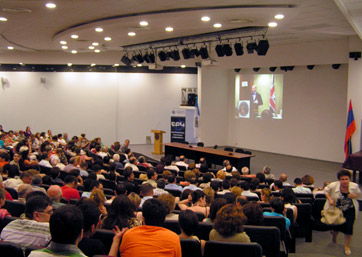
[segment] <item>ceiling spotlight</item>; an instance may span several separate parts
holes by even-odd
[[[248,52],[248,54],[253,54],[255,49],[257,48],[257,46],[256,42],[252,42],[248,43],[246,47]]]
[[[52,3],[46,3],[45,6],[50,9],[56,8],[56,4]]]
[[[253,70],[254,72],[258,72],[260,69],[260,67],[254,67]]]
[[[207,22],[210,21],[210,17],[206,16],[203,16],[201,19],[201,21]]]
[[[204,47],[201,47],[199,51],[202,59],[206,59],[209,58],[209,54],[207,49],[205,45]]]
[[[142,54],[138,54],[133,57],[136,62],[140,64],[144,62],[144,60]]]
[[[170,57],[175,61],[181,60],[180,59],[179,49],[178,51],[177,49],[175,50],[170,52]]]
[[[121,66],[117,63],[112,66],[116,67]]]
[[[15,48],[12,46],[8,46],[7,49],[9,50],[13,50]]]
[[[142,67],[142,64],[137,64],[137,67]]]
[[[259,56],[265,56],[269,48],[269,45],[268,40],[264,39],[263,39],[261,40],[260,40],[257,47],[256,46],[256,51]]]
[[[182,65],[179,67],[183,68],[186,68],[186,65]]]
[[[121,59],[121,62],[128,66],[131,64],[131,60],[126,56],[128,55],[124,55]]]
[[[276,27],[277,25],[277,23],[275,22],[269,22],[268,25],[270,27]]]
[[[94,52],[96,53],[100,53],[100,50],[99,49],[95,49]]]
[[[196,48],[192,49],[190,51],[190,58],[192,58],[200,56],[200,51]]]
[[[244,54],[243,47],[241,43],[235,43],[234,46],[235,51],[237,56],[240,56]]]
[[[231,46],[229,44],[225,44],[222,46],[223,52],[224,52],[226,56],[232,56],[233,52]]]
[[[103,32],[103,28],[97,27],[99,28],[95,28],[95,31],[98,32]]]
[[[138,24],[141,26],[148,26],[148,22],[146,21],[142,21]]]
[[[113,39],[110,37],[105,37],[104,40],[107,41],[111,41]]]
[[[3,21],[4,22],[8,20],[6,17],[0,17],[0,21]]]
[[[171,27],[167,27],[166,26],[165,31],[170,32],[174,31],[173,30],[173,28]]]
[[[76,54],[78,52],[76,50],[72,50],[71,52],[72,54]]]
[[[336,70],[340,68],[339,67],[342,65],[340,64],[332,64],[332,68]]]
[[[88,47],[90,50],[94,50],[96,48],[94,46],[90,46]]]
[[[98,46],[100,44],[97,42],[93,42],[92,45],[94,46]]]
[[[164,51],[160,51],[158,54],[158,56],[161,62],[162,60],[162,62],[165,61],[166,61],[167,57],[165,52]]]
[[[220,44],[218,44],[215,48],[216,54],[217,52],[218,57],[222,57],[226,55],[225,54],[223,50],[223,46]]]
[[[134,32],[128,32],[128,36],[135,36],[137,34]]]
[[[68,46],[64,45],[63,44],[62,49],[68,49]]]
[[[307,69],[309,70],[313,70],[315,66],[316,65],[307,65]]]
[[[72,65],[72,63],[67,63],[67,66],[71,67]]]
[[[222,26],[222,24],[218,23],[216,23],[212,26],[216,28],[221,28]]]
[[[143,58],[146,62],[147,63],[155,63],[155,56],[152,52],[151,54],[146,53],[143,57]]]
[[[96,66],[96,65],[97,64],[93,63],[89,66],[93,67]]]
[[[78,35],[74,34],[70,36],[72,37],[70,38],[77,39],[80,37]]]
[[[184,59],[190,59],[191,56],[190,51],[188,48],[185,48],[181,51]]]
[[[64,45],[68,43],[65,41],[60,41],[60,44]]]
[[[278,14],[273,17],[276,19],[283,19],[284,17],[284,15],[282,14]]]
[[[271,67],[268,69],[272,72],[273,72],[278,68],[276,67]]]

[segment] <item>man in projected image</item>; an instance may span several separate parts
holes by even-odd
[[[257,89],[256,85],[253,85],[251,88],[250,102],[251,108],[251,115],[252,117],[256,117],[258,114],[258,107],[261,105],[263,105],[263,101],[260,94],[258,92],[257,94]]]

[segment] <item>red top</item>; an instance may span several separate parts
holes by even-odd
[[[12,202],[13,199],[11,195],[8,191],[5,190],[6,194],[5,199],[7,200],[11,200]]]
[[[80,196],[78,190],[75,189],[67,186],[63,186],[62,188],[61,186],[62,193],[62,197],[66,199],[69,203],[70,199],[74,198],[75,199],[80,199]]]

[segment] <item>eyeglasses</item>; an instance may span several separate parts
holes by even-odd
[[[49,215],[53,214],[54,210],[53,207],[51,210],[45,211],[46,210],[42,211],[37,211],[40,213],[44,213]]]

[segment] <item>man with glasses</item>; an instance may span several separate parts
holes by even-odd
[[[32,245],[47,246],[51,238],[49,227],[49,221],[53,211],[52,203],[48,196],[42,195],[35,195],[27,199],[25,207],[25,218],[21,219],[17,219],[11,222],[6,226],[4,228],[0,236],[1,240],[5,241],[19,244],[23,246]]]

